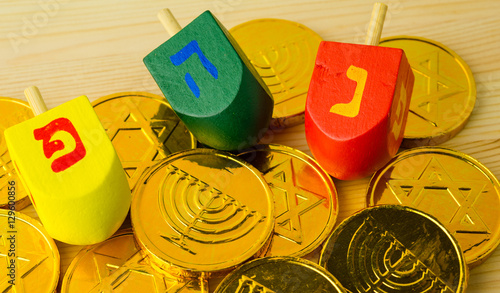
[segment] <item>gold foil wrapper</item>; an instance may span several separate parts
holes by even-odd
[[[276,217],[275,229],[271,248],[267,256],[303,256],[313,251],[330,235],[334,227],[338,211],[337,193],[333,181],[329,176],[314,159],[300,151],[293,148],[280,145],[259,145],[250,150],[238,155],[261,171],[275,197]]]
[[[123,92],[102,97],[92,102],[92,104],[116,151],[127,175],[130,188],[134,188],[140,176],[151,166],[172,153],[183,150],[196,148],[196,140],[171,108],[166,99],[157,95],[145,92]]]
[[[432,215],[442,222],[458,241],[463,251],[467,264],[472,267],[482,263],[496,248],[500,242],[500,219],[497,214],[500,209],[500,185],[495,176],[483,165],[472,157],[455,150],[436,147],[422,147],[406,151],[399,154],[386,165],[374,174],[369,184],[367,195],[367,206],[383,204],[398,204],[416,208]]]
[[[131,211],[131,219],[138,242],[157,267],[176,275],[206,277],[220,274],[253,257],[262,255],[267,252],[274,225],[274,199],[266,182],[258,170],[242,160],[227,153],[209,149],[196,149],[176,153],[154,166],[140,179],[133,196]]]
[[[131,229],[120,230],[113,236],[105,241],[82,249],[73,260],[67,270],[63,280],[61,293],[98,292],[111,292],[134,293],[138,292],[157,293],[190,293],[207,292],[207,284],[195,279],[182,279],[158,272],[150,265],[147,257],[141,251],[135,240]]]
[[[55,292],[59,278],[60,272],[60,258],[58,250],[54,240],[50,237],[41,224],[37,221],[24,214],[10,210],[0,210],[0,257],[2,261],[0,268],[0,292],[33,293],[40,293]]]
[[[463,59],[459,57],[456,53],[447,47],[435,41],[419,37],[401,36],[385,38],[380,41],[380,46],[399,48],[404,50],[415,76],[415,82],[402,146],[406,148],[429,145],[438,145],[452,138],[464,127],[470,116],[476,102],[476,87],[474,78],[470,69]]]
[[[468,278],[468,270],[461,250],[458,243],[440,222],[431,216],[413,208],[394,205],[382,205],[360,211],[342,222],[335,230],[323,249],[320,260],[320,264],[333,274],[344,287],[351,292],[433,292],[437,293],[450,292],[465,292]]]
[[[278,19],[256,19],[236,26],[229,30],[231,34],[240,46],[269,89],[274,99],[274,109],[271,127],[276,128],[293,126],[304,122],[305,103],[308,89],[314,66],[317,51],[322,38],[315,32],[301,24],[290,21]]]
[[[4,137],[4,130],[19,123],[34,117],[33,113],[27,102],[21,100],[3,97],[0,97],[0,115],[1,119],[0,124],[0,208],[8,208],[9,203],[14,203],[16,210],[20,210],[29,205],[30,201],[28,196],[20,179],[18,176],[10,157]],[[8,188],[13,180],[16,182],[16,192],[14,201],[9,200],[9,192]]]
[[[287,257],[265,257],[245,264],[238,268],[226,277],[216,289],[214,293],[220,293],[247,292],[252,293],[263,292],[267,293],[284,292],[319,293],[335,293],[333,292],[343,293],[347,292],[333,276],[323,268],[312,262],[297,258]]]

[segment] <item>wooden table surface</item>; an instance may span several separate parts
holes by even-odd
[[[0,1],[0,96],[23,99],[23,89],[34,84],[40,88],[49,109],[80,95],[86,95],[92,100],[112,93],[128,91],[145,91],[162,95],[141,59],[169,37],[155,16],[161,8],[170,7],[183,27],[205,10],[211,10],[228,29],[240,23],[257,18],[279,18],[300,22],[315,31],[326,40],[356,43],[362,43],[373,5],[373,1],[319,1],[219,0],[147,1],[129,0],[117,1],[22,0],[22,1]],[[442,145],[462,151],[478,159],[498,177],[500,170],[500,0],[440,0],[401,1],[391,0],[386,2],[389,7],[382,37],[401,35],[421,36],[441,42],[456,52],[469,64],[477,83],[477,102],[469,122],[457,136]],[[467,292],[500,292],[500,249],[496,251],[486,262],[471,271]],[[335,181],[339,194],[340,212],[337,223],[363,207],[368,178],[354,181]],[[310,153],[305,139],[304,124],[273,134],[273,142],[291,146]],[[61,275],[81,247],[58,243],[61,257]],[[32,216],[37,216],[31,205],[23,211]]]

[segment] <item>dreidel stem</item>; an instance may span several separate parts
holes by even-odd
[[[365,41],[365,45],[369,45],[378,46],[380,39],[386,14],[387,9],[387,5],[380,3],[375,3],[373,8],[371,17]]]
[[[171,37],[180,31],[182,28],[173,15],[171,11],[167,8],[160,10],[157,15],[157,16],[164,27],[170,35]]]
[[[35,116],[39,115],[47,111],[48,110],[39,90],[36,86],[31,86],[27,88],[26,88],[24,92],[26,98]]]

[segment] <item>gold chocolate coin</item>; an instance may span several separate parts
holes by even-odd
[[[405,36],[397,36],[380,40],[380,46],[398,48],[403,49],[412,68],[415,78],[414,87],[402,146],[407,148],[428,145],[438,145],[450,139],[463,129],[470,116],[475,104],[476,96],[476,87],[474,78],[470,69],[463,59],[450,49],[442,44],[425,38]]]
[[[153,263],[160,268],[178,275],[201,276],[208,276],[214,273],[222,273],[255,256],[260,256],[267,252],[274,225],[274,202],[272,194],[265,180],[257,169],[240,159],[224,152],[210,149],[193,149],[173,154],[154,166],[142,176],[134,192],[131,210],[131,218],[136,237],[143,250],[150,256]]]
[[[243,292],[287,293],[292,292],[311,293],[332,293],[337,292],[342,293],[346,292],[337,280],[327,271],[323,268],[312,262],[298,258],[288,257],[268,257],[255,260],[241,266],[227,276],[216,289],[214,293],[226,293]]]
[[[331,177],[325,172],[317,162],[307,155],[296,149],[280,145],[259,145],[251,150],[238,155],[262,172],[274,195],[275,201],[275,212],[276,218],[274,234],[271,248],[267,255],[272,256],[303,256],[311,252],[321,244],[331,233],[335,224],[338,211],[337,193]]]
[[[498,215],[500,208],[500,186],[498,180],[488,169],[475,159],[459,151],[436,147],[423,147],[413,149],[400,153],[385,166],[374,174],[369,184],[367,195],[367,206],[382,204],[398,204],[412,207],[430,214],[440,220],[458,241],[463,250],[466,261],[470,267],[478,265],[488,257],[500,243],[500,219]]]
[[[58,250],[54,240],[50,237],[41,224],[37,221],[24,214],[10,210],[0,210],[0,257],[2,260],[0,268],[0,292],[33,293],[41,292],[39,293],[55,292],[59,278],[60,270],[60,258]]]
[[[317,50],[322,39],[318,34],[301,24],[290,21],[278,19],[256,19],[233,27],[230,32],[246,55],[269,89],[274,99],[274,109],[271,127],[284,127],[293,126],[304,122],[305,103],[310,80],[313,72]]]
[[[0,208],[7,208],[9,204],[15,206],[16,210],[20,210],[29,205],[30,201],[24,188],[16,172],[11,160],[4,137],[4,130],[19,123],[34,117],[33,113],[27,102],[21,100],[3,97],[0,97],[0,171]],[[11,196],[9,201],[9,188],[13,182],[15,180],[15,196],[11,191]]]
[[[336,277],[343,287],[351,292],[376,292],[380,293],[389,292],[441,293],[446,292],[465,292],[468,276],[468,272],[463,255],[458,243],[438,220],[423,212],[412,208],[394,205],[382,205],[363,210],[344,220],[335,230],[323,249],[320,260],[320,264]]]
[[[189,293],[208,292],[201,288],[199,280],[193,279],[181,279],[157,272],[148,262],[147,256],[143,255],[135,240],[131,229],[125,229],[118,232],[113,236],[105,241],[82,249],[73,260],[67,270],[63,280],[61,293],[98,292],[127,292],[134,293],[138,292],[159,293],[175,292],[180,293]]]
[[[196,140],[171,108],[166,99],[154,94],[143,92],[125,92],[105,96],[95,100],[92,104],[116,151],[127,175],[130,188],[134,188],[139,178],[151,165],[175,152],[196,147]]]

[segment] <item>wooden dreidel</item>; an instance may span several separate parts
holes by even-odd
[[[365,45],[349,44],[324,41],[320,44],[306,102],[305,119],[306,139],[313,155],[326,171],[336,178],[347,180],[360,178],[369,175],[389,161],[396,153],[402,141],[414,82],[413,73],[403,50],[376,46],[380,37],[387,7],[383,4],[375,3]]]
[[[36,86],[26,89],[25,94],[36,116],[9,128],[5,132],[6,142],[17,172],[28,193],[41,221],[51,237],[70,244],[85,245],[101,242],[110,236],[120,227],[128,212],[131,200],[131,195],[126,176],[116,153],[87,97],[81,96],[55,108],[48,111]]]
[[[173,36],[145,57],[144,63],[174,110],[179,117],[198,140],[208,146],[223,150],[234,150],[246,148],[256,143],[267,129],[273,112],[273,99],[264,83],[234,39],[210,11],[204,12],[182,30],[168,9],[163,9],[158,16],[166,28]]]

